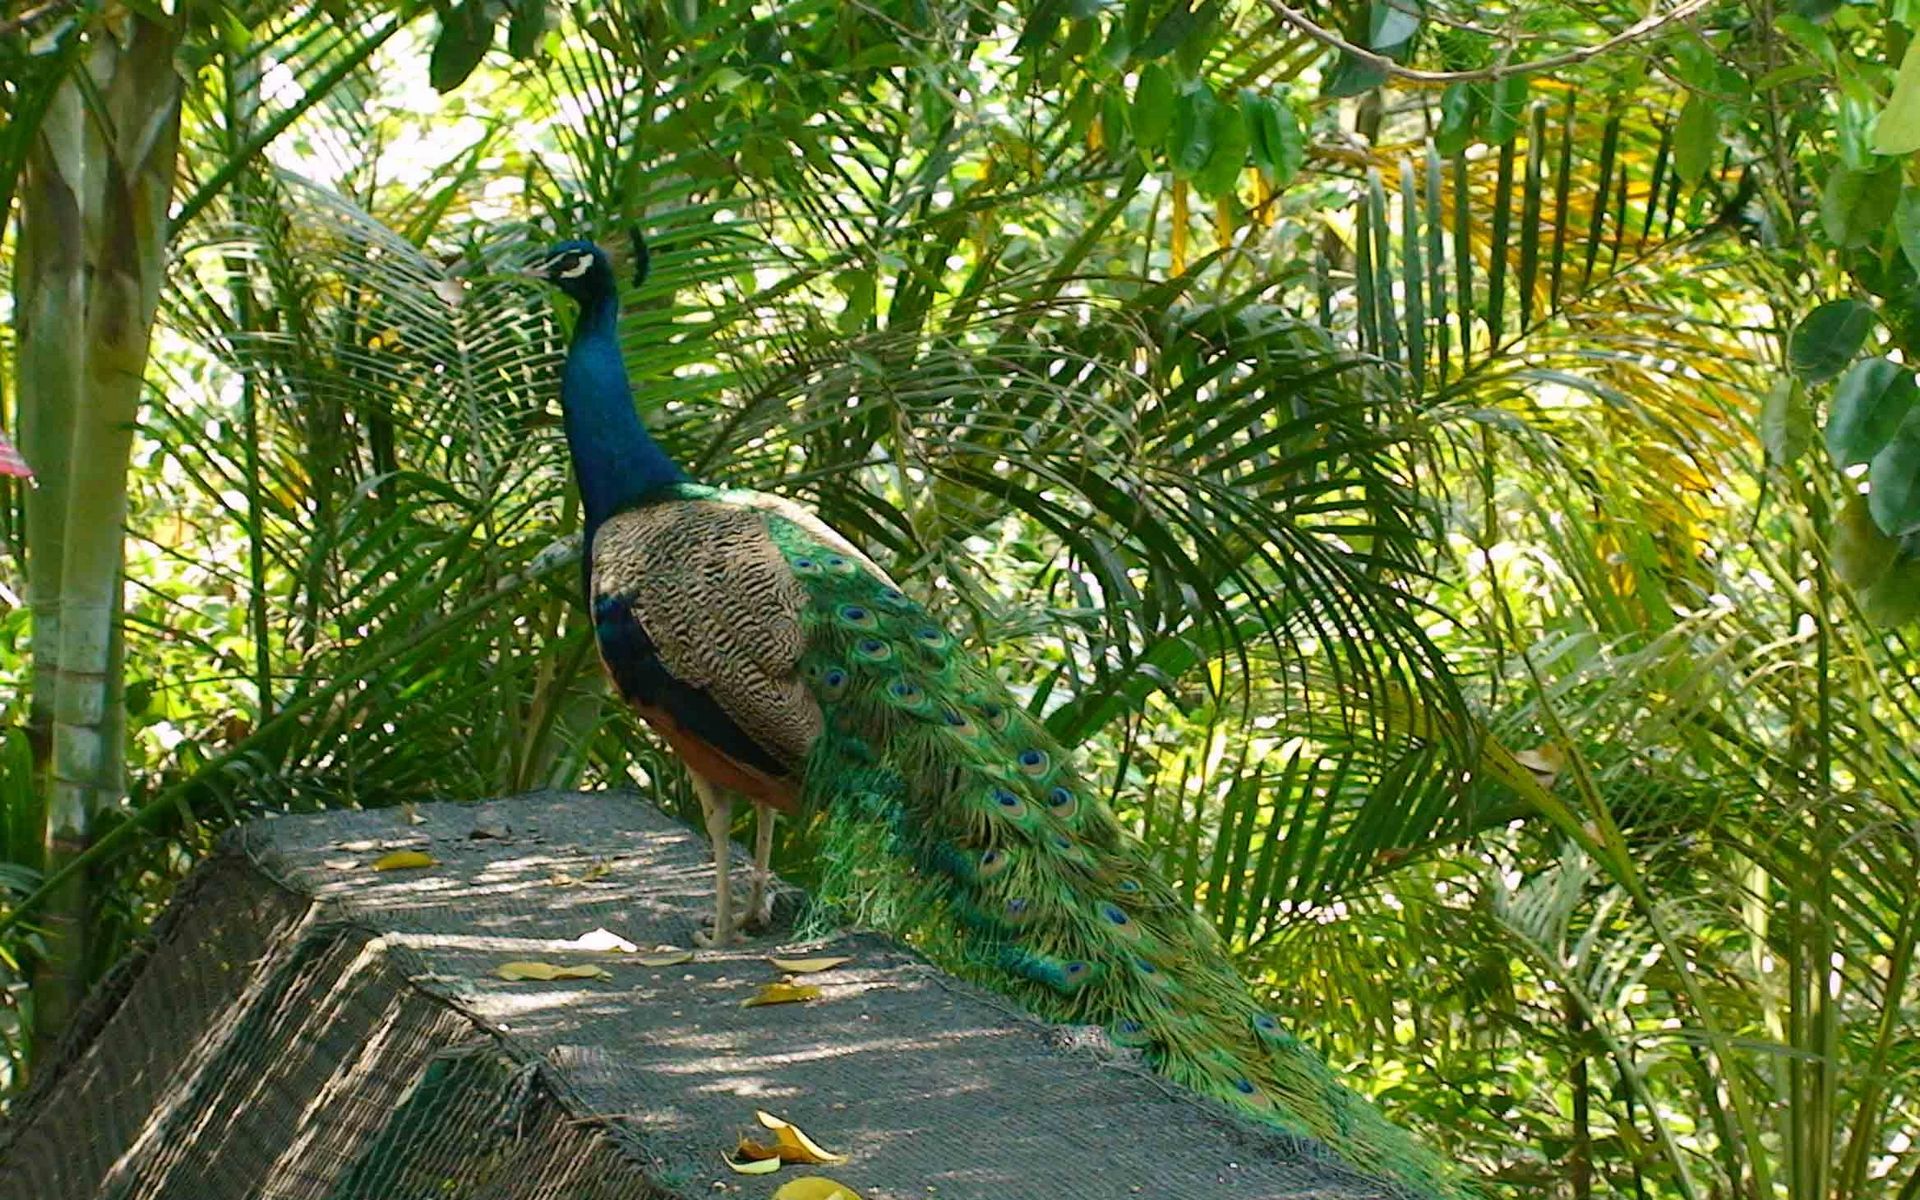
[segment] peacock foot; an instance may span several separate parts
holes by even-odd
[[[695,945],[704,948],[710,948],[723,945],[741,945],[747,940],[741,924],[733,924],[724,939],[716,937],[714,916],[710,914],[701,921],[701,927],[693,933],[692,938]]]
[[[749,907],[740,920],[740,928],[758,934],[769,932],[774,925],[773,906],[770,898],[763,897]]]

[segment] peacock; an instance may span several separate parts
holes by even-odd
[[[715,860],[715,914],[704,944],[725,944],[765,916],[768,857],[777,814],[823,814],[820,890],[857,919],[912,939],[938,962],[1054,1021],[1099,1026],[1162,1074],[1270,1126],[1325,1142],[1352,1163],[1435,1197],[1465,1194],[1435,1158],[1334,1078],[1322,1061],[1257,1003],[1207,923],[1151,868],[1145,855],[1078,774],[1073,761],[993,674],[866,554],[803,507],[778,496],[695,481],[654,442],[639,419],[617,340],[618,281],[608,255],[588,241],[559,243],[531,269],[579,304],[560,385],[564,428],[585,516],[584,583],[600,654],[618,692],[685,762],[703,810]],[[758,807],[754,865],[743,917],[734,911],[728,840],[735,794]]]

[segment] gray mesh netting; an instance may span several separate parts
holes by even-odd
[[[712,886],[702,839],[630,795],[550,793],[484,804],[424,806],[417,825],[396,809],[265,820],[235,832],[183,888],[146,951],[118,969],[94,998],[76,1036],[0,1133],[0,1197],[232,1200],[574,1200],[713,1195],[764,1197],[798,1173],[828,1174],[873,1200],[1061,1200],[1138,1196],[1385,1200],[1398,1191],[1347,1169],[1316,1144],[1264,1132],[1119,1060],[1096,1039],[1032,1021],[877,935],[846,935],[831,946],[853,962],[810,978],[825,994],[813,1003],[743,1008],[740,1002],[782,974],[764,959],[778,937],[663,968],[559,946],[601,926],[643,946],[688,944]],[[759,1107],[789,1118],[849,1162],[752,1178],[731,1173],[722,1162]],[[507,982],[494,972],[508,960],[599,963],[611,979]],[[406,847],[432,854],[432,868],[374,872],[372,860]]]

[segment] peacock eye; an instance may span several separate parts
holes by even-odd
[[[551,272],[556,278],[567,279],[577,279],[584,275],[591,269],[593,261],[591,254],[576,251],[557,257],[552,264]]]

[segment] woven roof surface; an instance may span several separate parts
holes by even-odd
[[[704,839],[628,794],[547,793],[479,804],[379,810],[266,820],[236,832],[180,893],[149,949],[110,978],[68,1052],[0,1135],[0,1197],[321,1200],[766,1196],[799,1173],[830,1175],[871,1200],[1103,1200],[1107,1197],[1380,1200],[1396,1190],[1350,1171],[1317,1145],[1264,1132],[1135,1068],[1094,1032],[1041,1025],[874,934],[856,934],[797,950],[776,935],[663,968],[562,943],[604,928],[648,950],[687,945],[711,898]],[[791,1120],[848,1162],[750,1178],[722,1162],[759,1108]],[[805,977],[823,993],[810,1003],[744,1008],[741,1002],[784,974],[764,958],[773,950],[853,956],[847,965]],[[509,982],[496,973],[504,961],[599,964],[611,978]],[[374,871],[375,859],[403,848],[431,854],[430,868]]]

